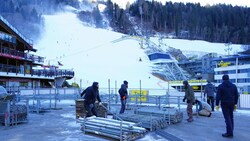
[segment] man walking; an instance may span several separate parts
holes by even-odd
[[[121,86],[121,87],[118,92],[119,92],[120,96],[121,104],[120,114],[124,113],[126,106],[125,108],[126,104],[126,100],[128,96],[128,91],[127,90],[128,86],[128,82],[125,80]]]
[[[222,134],[223,137],[229,137],[229,138],[233,137],[234,124],[233,113],[234,109],[236,109],[238,100],[238,91],[236,85],[232,84],[229,80],[229,77],[226,73],[222,78],[223,82],[218,87],[216,98],[216,110],[220,109],[219,108],[219,102],[220,102],[222,110],[226,125],[226,133]]]
[[[194,93],[193,88],[189,85],[188,81],[183,81],[184,91],[185,89],[185,95],[183,101],[184,103],[186,99],[187,101],[187,113],[189,118],[187,120],[188,122],[192,122],[193,120],[193,112],[192,110],[193,104],[195,101]]]
[[[211,107],[213,112],[214,110],[214,94],[216,91],[216,90],[213,84],[209,81],[206,82],[208,82],[205,87],[204,93],[204,97],[206,97],[207,94],[207,102]]]
[[[83,99],[85,99],[84,104],[85,110],[86,108],[87,113],[86,117],[90,117],[94,115],[97,116],[95,104],[96,100],[98,100],[100,106],[102,104],[101,101],[100,97],[99,96],[99,86],[98,82],[93,82],[92,86],[90,86],[84,90],[81,94],[81,98],[84,95]]]

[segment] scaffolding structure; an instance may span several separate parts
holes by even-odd
[[[115,43],[123,41],[132,39],[138,41],[141,46],[141,48],[145,49],[145,53],[148,55],[154,54],[155,53],[159,53],[168,55],[171,57],[168,59],[159,59],[155,61],[153,61],[152,69],[152,73],[165,79],[166,80],[185,80],[191,76],[188,72],[183,69],[178,65],[178,61],[173,57],[172,57],[170,53],[165,52],[161,47],[164,44],[160,43],[162,42],[162,38],[159,39],[159,43],[161,44],[158,45],[149,39],[149,37],[144,37],[146,38],[139,36],[135,36],[125,35],[118,39],[113,41],[112,43]]]

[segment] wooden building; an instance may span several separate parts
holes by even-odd
[[[44,66],[44,57],[34,55],[34,53],[37,50],[33,48],[33,44],[32,40],[28,39],[23,35],[5,19],[0,15],[0,85],[10,89],[30,88],[56,87],[54,86],[60,87],[66,79],[70,79],[74,77],[74,72],[70,70],[61,70],[57,68],[59,67],[53,66]],[[39,67],[41,69],[34,69]]]

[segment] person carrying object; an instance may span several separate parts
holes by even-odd
[[[82,96],[84,100],[84,106],[87,112],[86,117],[97,116],[95,104],[96,100],[98,100],[100,106],[101,104],[102,106],[101,100],[99,94],[99,86],[98,82],[93,82],[92,86],[90,86],[84,90],[81,94],[81,98]]]
[[[207,103],[202,101],[196,100],[195,101],[196,106],[198,106],[198,114],[202,116],[205,116],[210,117],[211,115],[211,110],[212,110],[210,105]]]
[[[127,101],[126,100],[128,96],[128,91],[127,90],[128,86],[128,82],[125,80],[121,86],[121,87],[118,92],[119,92],[121,104],[120,114],[124,113],[126,107],[126,103]]]

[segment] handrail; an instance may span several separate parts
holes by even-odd
[[[32,69],[30,73],[30,70],[24,70],[24,66],[22,65],[17,67],[13,65],[0,64],[0,72],[8,72],[6,71],[13,73],[22,74],[26,73],[24,74],[36,75],[40,77],[40,76],[49,77],[59,77],[63,76],[74,77],[74,71],[70,70],[62,69],[55,70],[39,69]]]
[[[1,53],[9,55],[21,57],[21,58],[35,62],[43,64],[44,62],[44,57],[39,56],[31,54],[25,53],[24,52],[13,49],[11,49],[7,47],[2,47],[0,51],[0,53]]]
[[[65,76],[74,77],[74,71],[70,70],[62,69],[54,70],[38,69],[32,69],[32,74],[35,75],[49,77],[58,77]]]
[[[0,51],[0,53],[7,54],[20,57],[25,58],[25,53],[17,50],[11,49],[7,47],[2,47]]]
[[[27,52],[26,56],[27,54],[26,59],[32,60],[34,62],[42,63],[43,65],[44,61],[44,57],[39,56],[31,54],[28,54]]]

